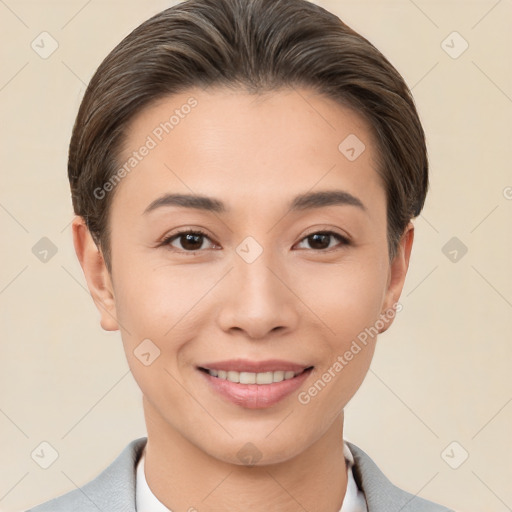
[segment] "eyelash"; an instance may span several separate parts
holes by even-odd
[[[159,246],[165,246],[176,251],[193,255],[203,251],[201,250],[190,251],[177,249],[170,246],[171,242],[181,237],[182,235],[189,234],[199,235],[209,239],[211,238],[203,231],[199,229],[193,230],[188,229],[179,231],[163,239]],[[343,246],[352,245],[349,239],[338,233],[331,231],[315,231],[302,238],[299,243],[300,243],[314,235],[329,235],[339,240]],[[330,252],[337,249],[336,247],[328,249],[310,249],[315,252]]]

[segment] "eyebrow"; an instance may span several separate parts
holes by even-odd
[[[354,206],[366,212],[367,209],[360,199],[345,191],[339,190],[325,190],[327,191],[309,192],[296,196],[289,204],[289,211],[299,211],[320,208],[335,205],[347,205]],[[225,213],[229,212],[229,208],[223,202],[218,199],[202,195],[184,194],[165,194],[150,203],[143,213],[147,214],[159,208],[175,206],[201,210],[218,213]]]

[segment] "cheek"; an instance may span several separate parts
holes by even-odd
[[[379,266],[370,267],[362,263],[348,265],[335,271],[331,267],[325,279],[316,280],[315,292],[309,297],[314,299],[314,310],[322,320],[320,328],[323,334],[318,352],[322,354],[310,386],[304,389],[298,397],[299,404],[306,409],[310,418],[321,418],[322,425],[327,428],[355,394],[363,381],[368,370],[374,353],[377,329],[376,324],[380,317],[386,280],[386,275],[378,271]]]
[[[160,265],[156,267],[141,264],[125,267],[119,266],[115,288],[116,292],[116,312],[120,321],[125,323],[128,331],[132,325],[133,330],[143,335],[156,334],[161,338],[183,320],[187,322],[189,314],[193,314],[194,304],[207,292],[209,284],[207,280],[199,279],[197,273],[192,268],[188,270],[183,266]]]
[[[141,265],[140,268],[118,266],[117,280],[115,284],[116,298],[116,312],[118,320],[122,326],[122,339],[128,363],[135,377],[142,389],[156,381],[172,379],[164,370],[176,375],[187,362],[187,349],[190,345],[189,341],[200,337],[200,332],[207,323],[211,323],[212,316],[209,311],[204,311],[208,304],[208,292],[219,278],[212,273],[199,275],[192,267],[167,265],[155,267]],[[151,371],[141,363],[141,353],[159,354],[151,365]]]
[[[191,329],[189,318],[193,316],[190,310],[194,303],[193,298],[200,295],[196,285],[187,286],[179,276],[179,272],[173,273],[170,267],[167,272],[139,269],[132,267],[123,269],[119,265],[116,288],[116,314],[123,327],[121,334],[125,354],[132,374],[142,392],[152,404],[179,401],[180,389],[175,380],[179,374],[179,359],[183,346],[196,335]],[[174,276],[171,280],[168,275]]]
[[[323,320],[337,350],[341,350],[345,344],[367,328],[375,324],[380,314],[385,294],[387,278],[385,267],[372,258],[361,258],[357,261],[347,259],[342,264],[336,265],[330,265],[321,270],[308,273],[315,278],[308,278],[303,284],[305,291],[307,284],[309,289],[309,302],[313,305],[311,309]]]
[[[310,299],[314,305],[314,311],[322,321],[323,338],[321,363],[318,367],[314,388],[306,389],[303,403],[311,403],[312,409],[330,404],[329,411],[323,411],[326,424],[343,408],[360,386],[368,370],[373,356],[387,279],[386,267],[367,260],[355,262],[346,260],[342,265],[328,269],[323,277],[317,273],[314,280],[315,284]]]

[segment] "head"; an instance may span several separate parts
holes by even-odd
[[[370,364],[378,333],[387,330],[393,321],[409,263],[414,229],[411,220],[421,212],[428,188],[428,166],[424,135],[411,94],[399,73],[375,47],[332,14],[304,0],[189,0],[156,15],[135,29],[104,59],[86,90],[72,134],[68,169],[75,214],[73,226],[75,247],[105,330],[120,330],[129,366],[144,395],[146,415],[161,433],[172,431],[218,459],[239,463],[238,451],[249,440],[264,453],[260,463],[283,461],[305,450],[330,429],[362,382]],[[235,404],[209,388],[204,370],[209,364],[230,359],[285,360],[310,370],[303,384],[296,392],[269,406],[261,399]],[[277,422],[293,409],[295,413],[268,437]]]

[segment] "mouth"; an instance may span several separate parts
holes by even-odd
[[[250,409],[259,409],[271,407],[295,392],[304,384],[315,367],[278,360],[270,360],[258,362],[245,360],[231,360],[214,363],[209,363],[196,367],[204,377],[206,384],[215,394],[230,402],[242,407]]]
[[[313,369],[313,366],[309,366],[300,371],[284,370],[280,370],[261,372],[256,372],[229,370],[219,370],[208,368],[199,367],[199,370],[209,374],[211,376],[222,380],[226,380],[233,383],[266,385],[292,379],[302,374],[303,373]]]

